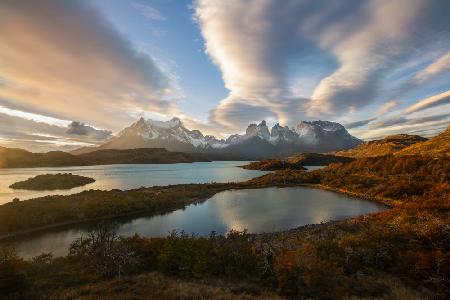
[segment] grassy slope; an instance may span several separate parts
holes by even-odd
[[[399,156],[406,155],[427,155],[435,157],[444,155],[449,156],[450,154],[450,124],[446,131],[443,132],[438,135],[427,141],[415,144],[401,150],[394,154]]]
[[[356,158],[363,157],[374,157],[387,155],[392,154],[405,148],[416,143],[422,142],[426,140],[426,139],[416,135],[399,134],[385,137],[384,139],[366,142],[352,149],[341,151],[334,153],[338,156],[352,157]]]
[[[90,284],[75,288],[70,289],[55,293],[51,298],[58,299],[82,299],[86,300],[101,299],[166,299],[170,300],[187,299],[233,299],[242,300],[246,299],[250,300],[255,299],[281,299],[278,295],[269,292],[262,289],[258,286],[249,285],[244,282],[241,283],[209,280],[206,281],[181,279],[167,276],[156,272],[129,277],[124,280],[116,280],[106,281],[96,284]]]

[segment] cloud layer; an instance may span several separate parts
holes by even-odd
[[[83,136],[89,136],[99,140],[104,140],[110,137],[111,137],[112,132],[107,130],[101,130],[77,121],[72,121],[68,126],[68,128],[66,132],[67,134]]]
[[[176,94],[174,82],[162,72],[152,59],[147,55],[140,53],[106,21],[104,17],[84,1],[59,0],[23,1],[6,0],[0,2],[0,59],[0,104],[8,107],[13,105],[17,108],[25,108],[29,111],[38,111],[45,115],[57,115],[60,119],[89,121],[101,127],[117,130],[132,119],[130,114],[146,110],[169,115],[178,112],[172,97]]]
[[[42,122],[19,116],[15,116],[0,112],[0,145],[5,146],[23,148],[35,152],[46,152],[50,149],[57,150],[70,150],[82,146],[93,146],[103,142],[110,137],[111,132],[103,130],[99,130],[85,124],[77,122],[73,122],[68,125],[52,125],[46,122]]]
[[[234,129],[255,118],[274,118],[285,124],[292,125],[304,118],[319,118],[343,119],[375,103],[383,107],[376,117],[381,116],[394,108],[398,103],[389,97],[407,82],[415,81],[414,87],[443,74],[449,70],[448,64],[450,44],[450,20],[447,14],[450,10],[450,2],[443,0],[346,0],[335,2],[323,0],[310,1],[306,0],[255,0],[243,1],[197,0],[195,7],[195,14],[205,41],[206,52],[222,71],[224,82],[230,93],[211,114],[211,121]],[[423,70],[416,63],[423,57],[430,57],[435,54]],[[353,125],[368,124],[364,121]],[[407,68],[407,76],[401,72]],[[408,92],[413,87],[409,83]],[[242,120],[245,114],[248,120]]]

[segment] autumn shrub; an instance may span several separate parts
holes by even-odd
[[[86,268],[93,269],[99,277],[105,278],[109,278],[117,276],[120,278],[134,262],[134,253],[110,227],[100,227],[99,228],[91,232],[85,237],[78,238],[70,245],[69,252],[69,257],[70,257],[86,267]]]
[[[192,278],[199,278],[207,276],[232,277],[238,277],[259,276],[260,269],[262,259],[255,246],[252,236],[245,232],[231,231],[225,236],[212,233],[207,237],[202,237],[189,235],[184,232],[173,231],[170,235],[165,238],[154,238],[148,239],[137,236],[127,238],[123,240],[134,252],[135,256],[139,262],[140,270],[150,271],[155,270],[171,275]]]
[[[158,270],[171,275],[176,275],[186,277],[198,278],[203,276],[207,273],[208,269],[212,262],[212,246],[209,240],[203,237],[192,237],[183,232],[178,233],[178,232],[173,231],[166,239],[161,251],[158,256]]]
[[[298,298],[340,299],[345,295],[348,283],[345,277],[342,269],[331,262],[323,259],[319,256],[316,249],[312,244],[304,243],[300,247],[293,251],[287,251],[283,253],[276,259],[274,267],[278,292],[285,296]]]
[[[28,280],[23,270],[24,261],[16,255],[15,250],[5,247],[0,247],[0,298],[7,297],[20,297],[25,291],[29,286]]]

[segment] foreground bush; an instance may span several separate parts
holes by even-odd
[[[28,282],[26,277],[24,273],[24,264],[23,260],[18,257],[13,249],[5,248],[0,248],[0,298],[5,297],[18,297],[26,290],[28,286]]]

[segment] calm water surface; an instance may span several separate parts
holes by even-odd
[[[22,200],[48,195],[57,194],[71,194],[91,189],[111,190],[115,188],[120,189],[131,189],[146,186],[192,183],[227,182],[244,181],[268,173],[263,171],[247,170],[236,167],[249,163],[244,161],[222,161],[220,162],[203,162],[171,164],[136,164],[69,167],[37,168],[24,168],[4,169],[0,170],[0,204],[6,203],[17,197]],[[55,173],[71,173],[94,178],[96,182],[84,186],[66,190],[42,191],[14,190],[9,188],[9,185],[41,174],[53,174]]]
[[[200,235],[208,235],[212,230],[222,234],[232,229],[240,230],[247,229],[252,233],[270,232],[289,229],[304,225],[352,217],[385,209],[385,207],[372,202],[349,197],[328,191],[299,187],[292,188],[273,188],[238,190],[225,191],[217,194],[205,202],[163,215],[148,217],[144,216],[120,220],[116,223],[118,234],[128,236],[138,233],[143,236],[166,236],[170,230],[182,230]],[[63,255],[67,253],[67,248],[74,239],[88,232],[94,225],[81,225],[44,233],[21,237],[12,243],[20,255],[29,258],[44,252],[52,252],[56,255]]]

